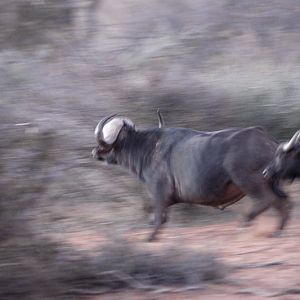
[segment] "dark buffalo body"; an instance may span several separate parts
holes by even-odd
[[[113,155],[116,163],[124,165],[140,177],[143,181],[161,185],[168,188],[163,192],[168,194],[174,202],[186,202],[203,204],[217,207],[240,198],[251,190],[246,187],[252,173],[260,173],[273,154],[277,146],[275,142],[266,141],[264,132],[257,128],[239,129],[229,129],[211,133],[194,131],[180,128],[172,129],[159,129],[137,132],[129,138],[120,141],[116,146]],[[258,153],[254,158],[251,148]],[[248,179],[244,184],[242,178]],[[243,192],[244,188],[248,191]]]
[[[158,128],[146,130],[136,130],[134,126],[125,121],[117,130],[115,139],[111,144],[103,143],[103,136],[98,134],[99,146],[94,149],[94,156],[99,159],[126,167],[134,173],[144,182],[152,200],[148,210],[154,212],[155,220],[155,230],[149,239],[153,239],[161,224],[166,221],[167,207],[176,203],[195,203],[215,207],[222,209],[248,195],[258,200],[252,212],[248,215],[246,220],[249,221],[271,206],[275,207],[281,214],[280,230],[284,227],[289,215],[289,202],[287,198],[274,193],[261,172],[272,159],[276,150],[278,143],[267,135],[263,129],[256,127],[227,129],[214,132],[203,132],[182,128]],[[98,129],[103,130],[103,123]]]

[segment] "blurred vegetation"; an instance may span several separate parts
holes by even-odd
[[[1,1],[0,41],[1,53],[0,58],[3,74],[0,84],[11,84],[22,93],[22,104],[26,107],[33,103],[37,103],[38,115],[55,112],[57,119],[66,111],[73,115],[77,113],[76,122],[90,126],[108,112],[121,112],[131,117],[143,127],[154,123],[154,109],[160,106],[166,117],[169,126],[190,126],[204,130],[212,130],[230,126],[262,125],[278,139],[287,139],[299,126],[299,56],[298,52],[299,30],[299,13],[294,0],[283,1],[273,1],[272,5],[266,1],[237,1],[233,0],[211,1],[187,1],[183,4],[179,1],[152,1],[148,2],[131,0],[120,3],[96,0],[60,1],[37,0]],[[16,101],[17,93],[4,95],[1,101]],[[29,116],[34,118],[33,111]]]
[[[211,253],[198,253],[185,249],[167,249],[161,253],[149,252],[142,250],[125,240],[116,239],[104,245],[96,256],[90,256],[75,251],[70,248],[43,239],[27,241],[23,238],[0,247],[0,266],[2,271],[0,275],[0,299],[58,299],[83,295],[96,294],[128,288],[146,291],[158,291],[164,289],[171,290],[184,287],[200,287],[205,282],[216,282],[223,279],[228,271],[227,267],[222,263]]]
[[[20,291],[20,298],[39,296],[44,287],[40,282],[53,282],[46,276],[57,276],[47,270],[60,267],[55,258],[60,248],[52,239],[87,229],[99,235],[105,232],[122,232],[146,226],[142,210],[142,199],[148,199],[140,184],[123,170],[99,165],[91,159],[90,152],[94,144],[93,130],[99,119],[110,113],[122,113],[136,122],[138,129],[157,125],[156,108],[160,107],[165,119],[166,126],[185,126],[203,130],[214,130],[230,127],[261,125],[278,140],[288,139],[300,126],[299,116],[300,108],[300,65],[299,46],[300,30],[298,2],[294,0],[278,1],[205,0],[197,1],[152,0],[148,1],[133,0],[119,1],[95,0],[1,0],[0,5],[0,164],[0,268],[7,270],[0,276],[0,285],[8,288],[0,290],[1,299],[18,297],[11,290]],[[203,269],[202,262],[179,260],[172,271],[174,262],[164,257],[156,257],[146,254],[138,254],[135,261],[124,271],[127,266],[119,266],[121,271],[153,284],[161,280],[165,284],[178,282],[190,284],[190,275],[202,280],[197,268]],[[201,208],[188,208],[175,212],[177,223],[196,220],[196,215],[209,216],[218,215]],[[72,284],[86,276],[93,282],[96,275],[87,261],[78,278],[64,278]],[[157,259],[161,268],[150,270],[152,259]],[[118,287],[127,281],[122,283],[104,279]],[[194,268],[185,270],[185,264]],[[77,260],[73,267],[81,266]],[[144,268],[146,273],[135,271]],[[35,277],[27,276],[36,272]],[[137,260],[142,258],[142,266]]]

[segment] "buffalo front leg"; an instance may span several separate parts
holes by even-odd
[[[150,241],[154,241],[156,238],[158,233],[161,228],[162,224],[166,223],[167,219],[167,207],[171,205],[171,196],[170,185],[165,176],[154,182],[150,182],[148,185],[148,191],[151,196],[153,202],[152,203],[154,218],[154,228],[152,232],[147,240]]]
[[[150,235],[148,239],[149,242],[154,241],[163,223],[164,224],[167,220],[166,207],[163,206],[162,203],[156,203],[155,207],[154,208],[154,229],[152,233]]]

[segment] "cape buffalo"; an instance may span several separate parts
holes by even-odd
[[[296,178],[300,178],[300,129],[294,135],[289,142],[281,143],[278,147],[272,160],[264,170],[263,173],[266,179],[267,178],[270,185],[276,193],[280,196],[287,196],[282,190],[278,189],[278,185],[277,182],[281,180],[290,180],[292,181]]]
[[[138,130],[130,119],[114,115],[106,117],[100,121],[95,130],[98,146],[91,151],[96,159],[112,164],[122,165],[138,176],[145,184],[146,188],[151,196],[150,211],[154,213],[154,229],[148,240],[153,240],[162,224],[167,221],[167,207],[177,203],[195,203],[214,207],[222,209],[238,201],[247,194],[258,201],[244,220],[248,223],[265,210],[272,206],[279,212],[281,218],[279,226],[275,233],[279,233],[284,227],[289,217],[291,205],[286,195],[277,194],[261,173],[273,157],[278,145],[276,141],[267,135],[263,129],[258,127],[240,128],[231,128],[213,132],[205,132],[182,128],[155,128],[144,130]]]

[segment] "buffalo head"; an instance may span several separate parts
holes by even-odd
[[[135,125],[130,119],[122,117],[116,117],[116,115],[112,115],[102,119],[98,124],[95,129],[95,135],[98,145],[98,146],[93,149],[92,153],[93,157],[101,161],[105,161],[109,163],[115,163],[114,153],[114,149],[119,139],[122,137],[124,138],[130,131],[135,130]]]
[[[300,129],[293,136],[289,142],[283,143],[279,145],[276,151],[273,159],[268,166],[264,169],[263,174],[268,180],[275,179],[288,179],[293,180],[298,177],[300,177]]]
[[[111,164],[117,163],[114,151],[116,146],[120,140],[124,140],[129,134],[135,132],[135,125],[130,119],[113,114],[102,119],[98,124],[95,129],[95,135],[98,145],[97,147],[92,150],[92,154],[94,158],[101,161],[105,161]],[[164,119],[158,108],[157,112],[158,120],[158,128],[164,128]]]

